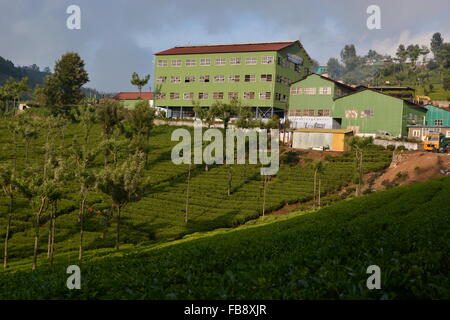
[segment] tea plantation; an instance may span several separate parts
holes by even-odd
[[[81,265],[82,275],[81,290],[67,290],[66,285],[66,263],[61,258],[54,267],[43,266],[35,272],[24,271],[0,274],[0,298],[5,299],[232,299],[450,299],[450,293],[450,196],[450,177],[393,189],[343,201],[315,212],[292,215],[277,222],[242,226],[234,230],[221,231],[176,241],[171,245],[126,250],[119,255],[106,250],[92,251],[90,257]],[[368,290],[366,268],[375,264],[381,268],[381,290]]]
[[[122,223],[121,242],[125,244],[150,244],[178,239],[188,234],[220,228],[237,226],[262,214],[262,181],[258,165],[212,166],[207,172],[202,165],[193,166],[190,185],[188,223],[184,220],[186,200],[188,165],[174,165],[170,158],[172,147],[178,142],[172,142],[170,138],[175,127],[157,126],[152,131],[150,139],[150,153],[149,164],[144,176],[148,181],[144,191],[144,195],[139,201],[131,203],[124,209]],[[268,183],[266,201],[266,214],[287,204],[311,200],[313,192],[313,170],[307,166],[282,166],[279,173]],[[114,247],[115,219],[98,213],[108,211],[111,206],[110,200],[96,190],[89,193],[85,220],[84,245],[87,250]],[[73,252],[73,261],[77,255],[79,231],[78,216],[78,193],[79,187],[73,179],[67,182],[65,194],[59,204],[56,221],[56,242],[55,253]],[[15,261],[31,256],[33,252],[34,212],[30,207],[27,199],[17,196],[12,222],[12,235],[9,240],[9,254],[13,269]],[[332,193],[351,182],[355,166],[353,153],[346,153],[341,157],[331,158],[321,177],[321,190],[323,194]],[[375,148],[366,152],[364,167],[366,172],[380,170],[389,165],[392,153]],[[0,163],[12,160],[11,136],[7,130],[7,120],[3,119],[0,123]],[[82,129],[80,124],[69,124],[66,130],[57,135],[57,143],[69,151],[74,138],[82,139]],[[29,163],[43,163],[44,132],[40,132],[36,140],[31,140],[29,155]],[[42,219],[39,253],[47,253],[47,236],[49,228],[49,218],[47,213]],[[8,201],[2,194],[0,198],[0,238],[4,240]],[[24,142],[19,138],[18,149],[18,170],[26,168]],[[94,146],[101,141],[101,126],[97,124],[93,127],[91,142]],[[99,171],[103,166],[103,154],[98,154],[93,171]],[[228,178],[231,170],[232,180],[232,192],[228,196]],[[40,257],[39,264],[46,263],[46,258]],[[126,155],[122,152],[118,156],[124,159]],[[3,240],[0,245],[0,250],[3,251]]]

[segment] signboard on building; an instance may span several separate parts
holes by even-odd
[[[291,124],[291,128],[297,129],[308,128],[334,129],[340,128],[339,124],[331,117],[311,117],[293,116],[289,116],[289,120]]]
[[[296,55],[288,53],[287,55],[287,59],[295,64],[299,65],[303,65],[303,59],[300,57]]]

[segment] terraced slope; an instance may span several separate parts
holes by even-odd
[[[85,299],[310,299],[405,299],[414,298],[450,299],[450,209],[450,177],[396,188],[355,199],[344,201],[315,212],[261,226],[241,227],[236,230],[197,239],[193,238],[158,248],[142,247],[120,256],[99,251],[97,258],[93,250],[91,260],[82,265],[82,289],[69,291],[65,286],[67,277],[63,263],[53,268],[43,267],[35,272],[0,273],[0,299],[68,298]],[[378,265],[381,269],[381,290],[368,290],[366,286],[367,277],[366,270],[369,265]]]

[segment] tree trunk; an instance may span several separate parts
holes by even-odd
[[[50,253],[50,265],[53,265],[54,250],[55,238],[56,220],[57,205],[57,201],[55,201],[54,206],[54,210],[52,216],[51,236]]]
[[[313,199],[313,207],[315,210],[316,204],[316,188],[317,174],[317,170],[315,170],[314,175],[314,184]]]
[[[81,261],[83,256],[83,236],[84,230],[83,226],[84,220],[84,208],[86,199],[86,195],[84,194],[83,193],[82,198],[80,205],[79,213],[80,229],[79,248],[79,258],[78,256],[79,261]]]
[[[318,194],[318,207],[320,210],[321,204],[321,179],[319,179]]]
[[[185,216],[185,223],[189,222],[188,221],[188,217],[189,199],[190,184],[191,172],[191,164],[189,164],[188,177],[187,185],[186,196]]]
[[[29,143],[30,142],[26,141],[25,146],[25,162],[27,168],[28,166],[28,157]]]
[[[10,234],[11,223],[12,217],[12,211],[10,211],[8,215],[8,218],[6,231],[4,247],[4,261],[3,265],[5,269],[8,268],[8,241]]]
[[[230,196],[232,192],[231,193],[232,183],[232,175],[231,166],[228,165],[229,172],[228,177],[228,196]]]
[[[39,209],[37,213],[36,214],[36,222],[35,231],[34,248],[33,259],[32,270],[36,270],[37,266],[37,258],[39,242],[39,238],[40,234],[39,235],[40,229],[40,218],[45,206],[46,200],[47,199],[41,199],[41,204]]]
[[[263,179],[264,182],[263,187],[263,199],[262,214],[263,218],[265,215],[265,211],[266,195],[267,183],[268,178],[267,177],[269,176],[265,175]]]
[[[120,248],[120,218],[121,210],[120,205],[117,205],[117,223],[116,240],[116,250],[119,250]]]

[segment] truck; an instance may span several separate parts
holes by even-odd
[[[445,135],[441,133],[429,133],[425,138],[423,145],[423,147],[425,151],[429,151],[443,153],[447,152],[447,151],[450,147],[450,138],[445,137]]]

